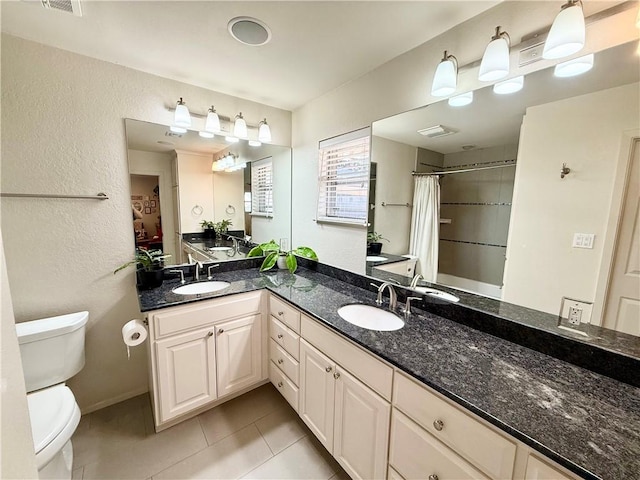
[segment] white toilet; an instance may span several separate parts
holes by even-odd
[[[80,411],[72,391],[63,383],[82,369],[85,361],[84,352],[85,329],[89,314],[85,311],[76,313],[16,324],[17,335],[21,353],[27,392],[27,397],[36,457],[36,463],[40,479],[70,479],[72,474],[73,456],[71,437],[80,422]]]

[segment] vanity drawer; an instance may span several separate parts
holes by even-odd
[[[492,478],[501,479],[512,478],[516,451],[516,444],[462,411],[460,407],[455,406],[437,396],[403,375],[396,374],[394,382],[393,405],[409,416],[436,438],[447,445],[482,470]],[[405,477],[410,478],[401,471]]]
[[[291,356],[297,360],[299,360],[299,336],[274,317],[270,317],[270,336],[274,341],[285,349]]]
[[[254,314],[261,312],[261,304],[262,292],[256,291],[242,294],[232,295],[186,305],[169,308],[150,313],[150,323],[152,323],[154,338],[160,338],[172,334],[185,331],[212,324],[218,321]]]
[[[300,312],[296,309],[273,295],[270,295],[270,314],[286,325],[299,335],[300,332]]]
[[[299,385],[299,363],[292,356],[288,354],[284,348],[279,345],[272,339],[270,341],[269,356],[270,360],[292,380],[295,385]]]
[[[269,379],[278,390],[293,408],[298,413],[298,387],[291,382],[287,376],[279,370],[273,362],[269,362]]]
[[[451,479],[488,479],[488,478],[446,446],[440,442],[410,419],[398,411],[394,409],[392,415],[390,441],[389,464],[405,479],[423,479],[432,478]]]

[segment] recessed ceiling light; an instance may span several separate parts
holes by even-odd
[[[243,16],[231,19],[228,24],[228,30],[232,37],[241,43],[252,46],[260,46],[269,42],[272,36],[270,28],[263,22],[255,18]]]

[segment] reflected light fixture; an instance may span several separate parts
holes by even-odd
[[[523,89],[524,81],[524,76],[519,76],[495,84],[493,88],[494,93],[499,94],[508,94],[517,92]]]
[[[213,105],[209,109],[207,115],[205,126],[205,131],[211,133],[217,133],[221,131],[220,121],[219,117]]]
[[[565,57],[573,54],[581,50],[585,43],[585,20],[581,0],[569,0],[562,8],[561,12],[556,16],[545,42],[542,57],[545,59],[556,59]]]
[[[469,91],[460,95],[455,96],[448,99],[448,103],[450,106],[457,107],[469,105],[473,102],[473,91]]]
[[[258,140],[266,143],[271,142],[272,139],[269,124],[268,126],[267,122],[265,117],[264,120],[260,122],[259,127]]]
[[[451,55],[450,56],[446,50],[444,52],[443,58],[438,65],[434,76],[430,94],[437,97],[450,95],[455,92],[457,84],[457,60],[455,56]]]
[[[198,133],[200,137],[210,139],[214,137],[214,134],[210,132],[204,131],[199,131]]]
[[[183,134],[187,132],[187,129],[183,127],[179,127],[174,125],[169,127],[171,132],[176,133]]]
[[[243,117],[241,111],[235,118],[233,133],[234,136],[240,138],[246,138],[248,134],[247,126],[246,122]]]
[[[191,126],[191,117],[188,109],[181,96],[177,103],[174,115],[174,126],[180,127],[187,128]]]
[[[249,146],[254,147],[258,147],[262,145],[263,144],[259,141],[255,140],[249,140],[248,142]]]
[[[501,26],[497,26],[495,35],[491,38],[491,42],[487,46],[482,58],[478,77],[480,81],[488,82],[498,80],[505,77],[509,74],[509,59],[510,37],[506,32],[500,30]]]
[[[225,140],[230,143],[237,143],[239,142],[239,138],[232,136],[225,136]]]
[[[576,76],[584,73],[592,69],[594,61],[594,53],[570,60],[556,65],[554,69],[554,76],[563,78]]]

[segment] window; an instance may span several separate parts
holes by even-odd
[[[366,225],[367,221],[370,159],[370,128],[367,128],[321,141],[319,147],[319,187],[317,221],[322,222],[330,222]]]
[[[252,181],[251,186],[251,215],[258,216],[273,216],[273,179],[272,158],[269,157],[252,163],[251,168]]]

